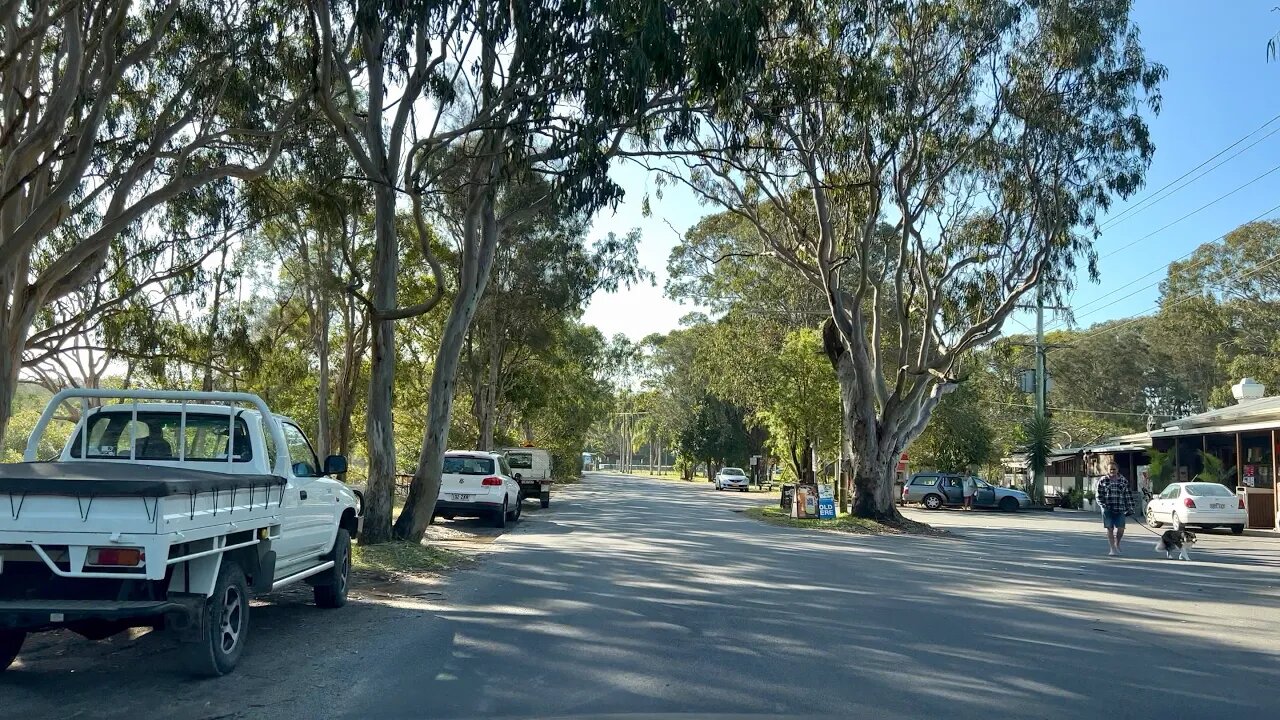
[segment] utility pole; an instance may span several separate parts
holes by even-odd
[[[1043,281],[1038,281],[1036,288],[1036,335],[1035,354],[1036,358],[1035,371],[1035,416],[1038,423],[1042,423],[1046,415],[1046,387],[1044,327],[1044,304]],[[1034,467],[1033,501],[1043,504],[1045,479],[1045,467]]]

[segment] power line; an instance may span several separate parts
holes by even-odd
[[[1053,407],[1048,407],[1045,409],[1057,412],[1065,412],[1089,414],[1114,415],[1141,417],[1159,417],[1176,418],[1179,416],[1165,414],[1141,412],[1132,412]],[[999,401],[983,401],[984,403],[989,404],[1013,407],[1030,408],[1035,408],[1032,404],[1001,402]]]
[[[1187,186],[1260,143],[1279,131],[1279,127],[1189,181],[1166,194],[1161,195],[1165,190],[1178,183],[1207,164],[1274,122],[1280,118],[1280,113],[1257,128],[1216,153],[1174,180],[1147,195],[1143,199],[1128,207],[1117,216],[1103,223],[1102,230],[1122,223]]]
[[[1222,195],[1169,223],[1143,236],[1105,254],[1102,258],[1110,257],[1152,237],[1223,200],[1270,175],[1280,170],[1279,164],[1264,173]]]
[[[1155,274],[1165,270],[1174,263],[1187,258],[1194,254],[1201,246],[1198,246],[1190,251],[1136,278],[1132,282],[1142,280]],[[1160,279],[1114,301],[1087,313],[1075,315],[1075,319],[1092,315],[1136,294],[1160,284]],[[1126,289],[1130,285],[1126,285],[1104,294],[1081,306],[1077,310],[1082,310],[1098,303]],[[1266,210],[1249,220],[1245,224],[1257,221],[1280,210],[1280,204]],[[1208,242],[1215,243],[1223,241],[1233,229]],[[1067,321],[1063,320],[1055,323],[1049,330],[1057,329],[1066,325]]]
[[[1075,342],[1080,342],[1101,334],[1122,328],[1141,320],[1150,312],[1177,305],[1188,300],[1203,297],[1195,294],[1190,294],[1166,303],[1160,303],[1131,317],[1127,320],[1117,325],[1107,326],[1076,339]],[[1253,268],[1244,274],[1234,273],[1221,279],[1220,283],[1228,280],[1245,278],[1280,262],[1280,253],[1273,256],[1263,263]]]

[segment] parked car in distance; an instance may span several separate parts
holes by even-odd
[[[1164,491],[1150,500],[1146,508],[1146,520],[1151,527],[1158,528],[1168,523],[1175,529],[1192,526],[1207,530],[1223,526],[1229,527],[1234,534],[1243,534],[1247,519],[1247,513],[1243,498],[1238,497],[1228,487],[1212,482],[1171,483]]]
[[[531,447],[505,448],[503,452],[515,478],[521,487],[524,499],[539,499],[541,508],[549,508],[553,465],[550,452],[546,449]]]
[[[966,476],[958,474],[938,473],[915,473],[903,486],[902,503],[918,503],[931,510],[936,510],[949,505],[958,506],[963,504],[963,483]],[[1017,490],[995,486],[979,478],[970,476],[975,485],[974,507],[995,508],[1008,512],[1029,508],[1031,504],[1030,496]]]
[[[503,454],[483,451],[446,451],[441,481],[434,516],[450,519],[460,516],[490,518],[495,527],[505,528],[508,521],[519,521],[521,514],[521,489]]]
[[[725,467],[720,470],[715,477],[714,481],[716,490],[735,489],[745,492],[749,491],[749,479],[741,468],[731,467]]]

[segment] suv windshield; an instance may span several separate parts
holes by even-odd
[[[443,472],[449,474],[474,475],[491,475],[494,471],[494,464],[491,458],[461,456],[445,457]]]

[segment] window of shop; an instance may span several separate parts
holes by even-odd
[[[1273,467],[1273,450],[1271,440],[1271,431],[1241,433],[1242,468],[1241,477],[1241,484],[1246,487],[1267,488],[1274,488]]]

